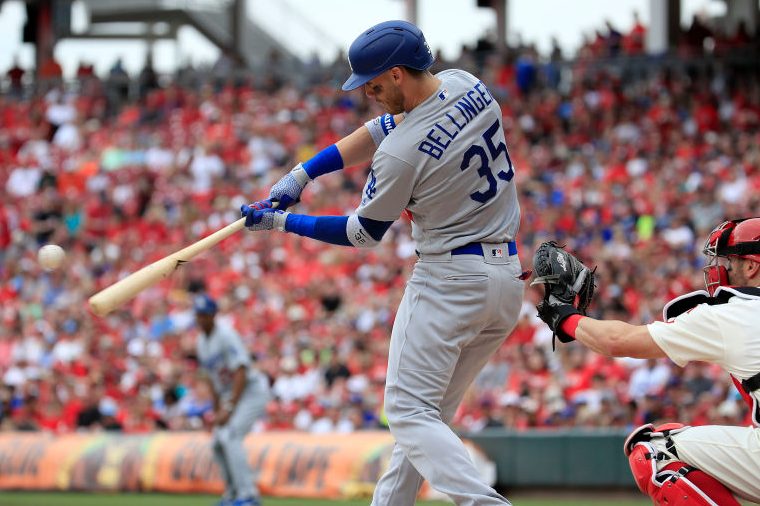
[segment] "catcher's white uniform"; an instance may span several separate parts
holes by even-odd
[[[648,329],[655,342],[677,365],[682,366],[691,361],[703,361],[717,364],[739,381],[744,380],[760,373],[760,298],[740,294],[731,298],[727,303],[718,305],[702,304],[668,322],[656,322],[648,325]],[[759,427],[718,426],[712,425],[691,427],[673,436],[679,460],[695,467],[718,479],[739,497],[760,503],[760,391],[756,390],[749,396],[754,421]]]

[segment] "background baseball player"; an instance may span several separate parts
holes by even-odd
[[[480,506],[510,503],[481,480],[460,439],[448,426],[468,386],[516,324],[524,288],[515,242],[520,216],[511,163],[504,138],[501,109],[481,80],[462,70],[449,70],[433,75],[428,70],[434,59],[420,29],[406,21],[387,21],[362,33],[349,48],[349,61],[353,72],[342,88],[347,91],[360,87],[388,112],[297,167],[271,188],[270,199],[241,209],[250,230],[279,229],[339,245],[373,247],[405,209],[413,216],[412,230],[419,256],[396,316],[391,337],[385,395],[385,412],[396,442],[389,469],[376,486],[373,505],[414,505],[423,478],[458,504]],[[297,201],[306,182],[318,176],[368,159],[375,153],[359,207],[351,216],[316,217],[287,213],[282,209]],[[278,210],[269,208],[272,199],[278,201]]]
[[[250,355],[239,336],[232,328],[218,324],[215,320],[218,305],[208,295],[198,295],[194,300],[194,307],[197,323],[202,333],[196,344],[198,361],[210,384],[214,402],[214,424],[212,440],[214,458],[220,467],[225,486],[225,492],[218,506],[259,506],[260,502],[254,475],[247,459],[247,454],[243,446],[243,441],[256,419],[264,414],[269,397],[269,380],[252,366]]]
[[[715,426],[688,427],[674,422],[656,428],[651,424],[640,427],[626,441],[625,450],[639,488],[654,498],[656,504],[681,505],[724,505],[739,504],[728,491],[742,498],[760,502],[760,396],[760,228],[760,218],[727,221],[711,232],[704,249],[710,260],[705,270],[706,291],[698,291],[676,298],[664,307],[664,321],[637,326],[620,321],[604,321],[582,316],[565,295],[583,269],[572,256],[548,243],[540,247],[534,262],[537,274],[547,282],[544,301],[538,305],[539,314],[564,343],[576,339],[593,350],[605,355],[644,358],[668,357],[683,368],[690,360],[716,363],[729,373],[750,407],[755,427]]]

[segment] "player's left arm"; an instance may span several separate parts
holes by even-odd
[[[277,207],[284,210],[298,201],[303,190],[308,183],[320,176],[352,166],[369,161],[382,141],[389,135],[404,118],[403,114],[392,115],[384,114],[369,121],[337,142],[323,149],[307,161],[298,164],[288,173],[272,186],[268,199],[252,204],[256,208],[262,208],[271,207],[274,201],[278,202]]]
[[[341,169],[370,161],[380,143],[404,120],[404,114],[391,115],[384,114],[369,121],[350,134],[334,144],[341,157],[342,166],[338,168],[330,167],[322,168],[328,171]],[[318,155],[304,164],[310,177],[314,179],[320,175],[319,167],[315,167],[314,160]]]
[[[656,358],[667,357],[666,354],[654,340],[646,325],[634,325],[618,320],[598,320],[588,317],[580,317],[574,330],[570,328],[571,336],[594,351],[607,356],[618,357],[647,358]]]
[[[655,321],[646,325],[632,325],[621,321],[597,320],[575,314],[568,317],[560,323],[560,331],[585,344],[595,351],[610,356],[642,358],[654,358],[667,357],[683,368],[690,361],[699,361],[721,363],[727,353],[720,321],[720,306],[710,306],[706,304],[701,304],[667,322]]]

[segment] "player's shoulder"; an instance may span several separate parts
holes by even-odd
[[[475,76],[469,72],[462,69],[454,68],[439,71],[438,73],[434,75],[440,79],[447,78],[455,78],[468,80],[476,82],[480,80]]]
[[[435,75],[446,85],[460,83],[468,87],[478,83],[481,80],[472,74],[464,70],[455,68],[444,70]]]
[[[233,326],[227,323],[218,323],[215,327],[214,332],[215,336],[219,339],[224,340],[228,340],[241,339],[238,333]]]
[[[475,76],[463,70],[454,68],[441,71],[434,75],[441,80],[441,86],[438,93],[406,115],[405,119],[393,130],[393,135],[389,135],[380,143],[373,159],[373,165],[380,168],[384,165],[383,161],[388,161],[390,166],[395,167],[399,170],[407,170],[399,161],[404,162],[414,168],[419,168],[418,160],[425,155],[416,148],[429,131],[433,123],[443,116],[442,108],[446,106],[448,97],[461,95],[475,86],[480,82]]]
[[[736,297],[732,297],[724,303],[717,304],[707,303],[699,303],[669,321],[681,326],[710,326],[718,328],[722,327],[731,322],[738,321],[747,321],[756,319],[760,305],[757,301],[749,305],[747,300]]]
[[[754,296],[735,295],[730,298],[727,304],[722,305],[725,310],[736,315],[742,315],[737,318],[741,319],[748,318],[743,321],[749,321],[760,322],[760,297]],[[721,306],[713,306],[719,309]]]

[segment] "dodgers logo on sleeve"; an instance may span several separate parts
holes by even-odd
[[[365,190],[365,194],[367,199],[371,200],[374,196],[376,192],[376,177],[373,169],[370,169],[368,180]]]

